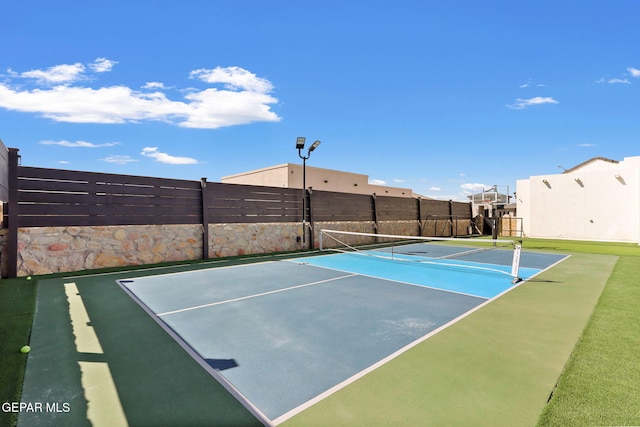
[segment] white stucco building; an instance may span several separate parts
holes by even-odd
[[[594,158],[561,173],[535,176],[517,181],[516,201],[517,205],[517,216],[521,218],[524,235],[530,237],[604,241],[632,242],[640,244],[640,156],[626,157],[621,161],[598,157]]]

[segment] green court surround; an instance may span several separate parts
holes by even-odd
[[[586,254],[575,254],[557,266],[515,289],[361,379],[327,398],[287,421],[282,426],[448,426],[534,426],[541,413],[557,380],[594,308],[618,257]]]
[[[467,425],[534,426],[617,260],[615,256],[575,254],[559,265],[517,288],[371,373],[285,422],[284,426]],[[74,278],[94,328],[103,346],[104,354],[97,359],[109,365],[125,413],[130,425],[234,425],[260,425],[226,390],[217,384],[141,309],[118,286],[114,280],[133,275],[129,272]],[[38,337],[39,343],[29,356],[23,401],[42,399],[45,392],[49,399],[73,399],[71,412],[38,418],[41,425],[89,425],[77,364],[80,359],[95,360],[95,356],[83,355],[73,351],[73,340],[62,278],[40,280],[32,340]],[[29,416],[22,415],[19,425],[33,425]],[[108,424],[108,420],[91,420],[96,423]]]

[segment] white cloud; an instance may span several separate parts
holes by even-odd
[[[19,77],[36,79],[41,84],[56,84],[73,82],[79,80],[85,70],[85,66],[80,63],[73,64],[64,64],[50,67],[45,70],[33,70],[25,72],[19,74]]]
[[[386,181],[378,179],[369,179],[369,184],[374,185],[386,185],[387,183]]]
[[[630,84],[629,80],[625,78],[624,79],[618,78],[601,78],[597,80],[596,79],[595,83],[600,84],[604,83],[615,84]]]
[[[402,179],[393,179],[393,182],[396,183],[403,183],[406,181]]]
[[[279,101],[268,93],[274,88],[269,81],[239,67],[194,70],[190,75],[211,84],[224,83],[224,88],[191,89],[182,100],[171,100],[163,93],[137,91],[123,85],[93,88],[69,84],[81,80],[89,80],[83,74],[85,67],[79,64],[54,66],[44,71],[38,70],[20,74],[12,72],[12,76],[36,78],[38,82],[52,84],[48,89],[23,89],[14,87],[6,83],[0,83],[0,108],[22,112],[39,114],[43,117],[60,122],[83,123],[135,123],[143,121],[161,121],[191,128],[216,128],[264,121],[276,122],[281,119],[269,107]],[[100,72],[108,71],[115,63],[104,58],[99,58],[89,67]],[[162,83],[152,82],[145,84],[145,89],[167,89]]]
[[[120,144],[118,142],[114,142],[99,144],[83,141],[77,141],[73,142],[65,140],[55,141],[49,140],[39,141],[39,144],[46,145],[57,145],[65,147],[75,147],[92,148],[109,147],[114,146]]]
[[[159,152],[157,147],[144,147],[141,153],[144,156],[150,157],[161,163],[179,165],[192,164],[196,164],[199,162],[197,160],[192,158],[186,157],[178,157],[167,154],[168,153]]]
[[[488,188],[488,186],[484,184],[480,183],[464,183],[466,184],[461,184],[460,187],[463,191],[468,193],[472,192],[481,191],[484,189]]]
[[[598,144],[586,143],[580,143],[582,144],[577,144],[578,147],[596,147],[597,145]]]
[[[95,72],[99,73],[111,71],[111,69],[119,62],[110,60],[102,57],[97,59],[91,64],[88,66]]]
[[[99,160],[101,160],[109,163],[122,164],[127,164],[132,162],[136,162],[139,160],[134,159],[131,157],[127,155],[112,155],[105,158]]]
[[[262,121],[273,122],[281,120],[278,116],[270,110],[269,104],[277,104],[277,99],[266,94],[248,91],[239,92],[213,89],[206,89],[200,92],[190,93],[184,97],[190,102],[186,105],[186,119],[179,123],[180,126],[192,128],[216,128]]]
[[[442,188],[434,186],[433,186],[429,188],[429,191],[434,191],[439,192],[437,191],[442,191]]]
[[[146,84],[141,87],[144,89],[167,89],[167,88],[163,83],[159,82],[147,82]]]
[[[518,98],[514,104],[508,104],[507,107],[514,109],[523,109],[530,106],[534,105],[551,104],[556,104],[560,103],[551,97],[535,97],[527,99]]]
[[[637,69],[632,67],[628,67],[627,70],[632,77],[639,78],[640,76],[640,69]]]
[[[92,63],[85,65],[81,63],[67,64],[56,65],[43,70],[33,70],[21,73],[17,73],[10,69],[8,71],[11,76],[16,77],[20,77],[30,79],[36,79],[39,84],[44,85],[67,84],[87,79],[88,78],[85,74],[87,67],[91,70],[97,73],[109,72],[117,62],[103,58],[98,58]]]
[[[246,90],[251,92],[266,93],[273,91],[273,85],[268,80],[258,77],[254,74],[246,70],[239,67],[229,67],[227,68],[217,67],[214,69],[201,69],[195,70],[190,73],[190,78],[196,78],[205,82],[213,84],[219,83],[223,83],[226,89],[233,90]]]
[[[188,107],[185,103],[169,101],[162,93],[141,94],[123,86],[115,86],[96,89],[82,87],[56,86],[49,90],[15,91],[5,86],[0,83],[0,106],[12,110],[27,112],[40,113],[44,117],[60,122],[87,123],[117,123],[134,122],[142,120],[162,120],[169,121],[169,118],[181,113],[185,116],[188,112]]]
[[[530,79],[529,78],[528,82],[520,85],[519,88],[522,89],[530,87],[545,87],[545,85],[544,84],[536,83],[532,83],[534,82]]]

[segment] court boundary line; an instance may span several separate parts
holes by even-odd
[[[386,278],[368,274],[356,273],[347,270],[331,267],[322,266],[318,265],[301,262],[297,262],[294,260],[287,260],[287,262],[292,262],[304,265],[308,265],[319,268],[346,273],[352,273],[363,277],[367,277],[379,280],[383,280],[391,282],[396,283],[424,288],[433,290],[440,291],[447,293],[451,293],[459,295],[471,297],[478,298],[485,300],[489,299],[488,297],[477,295],[451,290],[444,289],[426,285],[421,285],[415,283]],[[339,254],[332,254],[335,255],[341,255]]]
[[[122,289],[128,295],[164,330],[209,374],[242,404],[253,415],[264,425],[270,427],[275,427],[358,380],[442,331],[474,313],[490,303],[515,289],[570,257],[566,254],[563,258],[523,280],[515,284],[491,298],[451,291],[407,282],[399,281],[332,268],[310,264],[304,262],[305,257],[299,257],[277,261],[283,261],[348,273],[348,275],[330,279],[335,280],[355,276],[369,277],[374,279],[403,284],[478,298],[482,300],[478,305],[434,330],[399,349],[366,368],[294,408],[275,418],[271,419],[267,416],[227,379],[211,366],[155,313],[120,281],[126,282],[135,278],[115,280]],[[142,278],[163,275],[171,275],[223,268],[248,266],[276,262],[274,261],[261,261],[263,262],[241,264],[161,274],[149,276],[142,276]],[[308,286],[312,284],[302,284],[295,287]],[[314,256],[324,256],[316,254]]]
[[[166,323],[161,319],[121,281],[116,281],[123,291],[133,299],[169,336],[194,360],[235,398],[253,415],[265,426],[270,427],[275,426],[272,420],[255,405],[238,389],[229,381],[215,369],[208,365],[202,356],[200,355]]]
[[[171,276],[181,274],[190,274],[209,271],[212,270],[229,269],[239,267],[243,267],[266,264],[275,263],[279,262],[281,260],[269,260],[267,261],[262,261],[254,263],[239,264],[220,266],[214,266],[210,267],[193,269],[189,269],[184,271],[176,271],[164,273],[147,275],[136,277],[135,276],[123,278],[117,280],[139,280],[161,276]]]
[[[234,267],[264,263],[282,261],[282,259],[272,259],[264,261],[252,262],[250,261],[266,258],[278,258],[291,257],[292,259],[303,258],[309,255],[292,252],[284,252],[286,253],[266,254],[259,254],[242,257],[227,257],[220,259],[210,258],[206,260],[191,260],[194,262],[184,262],[182,263],[130,269],[126,267],[138,267],[134,265],[122,267],[116,271],[112,271],[100,272],[66,276],[61,277],[61,279],[67,280],[97,276],[117,275],[127,273],[144,272],[152,270],[170,269],[177,268],[194,267],[181,272],[161,273],[157,275],[182,273],[183,272],[193,272],[218,268]],[[216,266],[201,268],[197,268],[198,266],[228,262],[236,262],[243,261],[239,263],[225,266]],[[318,250],[308,251],[317,255],[320,254]],[[143,277],[152,277],[144,275]]]
[[[566,254],[566,256],[549,266],[526,279],[514,284],[509,288],[489,299],[484,298],[485,300],[473,308],[432,331],[408,344],[366,368],[356,373],[352,376],[337,384],[289,411],[272,420],[274,427],[290,419],[314,405],[318,403],[351,384],[355,382],[420,344],[451,326],[455,324],[506,294],[523,285],[535,277],[557,265],[571,256]],[[366,276],[371,277],[375,278],[375,276]],[[376,278],[383,280],[387,279]]]
[[[358,276],[357,272],[346,275],[303,284],[275,290],[234,298],[227,300],[210,303],[161,313],[157,313],[156,316],[160,317],[209,307],[255,298],[263,296],[297,289],[321,284],[351,277]]]

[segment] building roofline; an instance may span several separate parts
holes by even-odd
[[[243,172],[226,176],[221,177],[221,180],[237,177],[250,174],[271,170],[285,167],[289,168],[288,167],[293,164],[289,163],[284,163],[282,164],[274,165],[258,169]]]
[[[564,174],[573,172],[587,165],[596,161],[603,161],[615,164],[619,164],[619,161],[603,157],[594,157],[584,162],[569,169],[563,171],[562,173]]]

